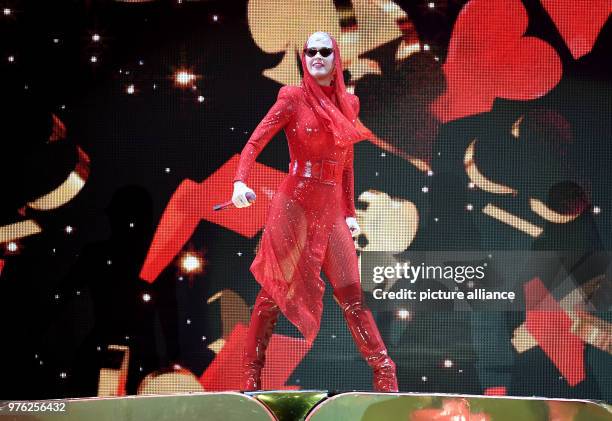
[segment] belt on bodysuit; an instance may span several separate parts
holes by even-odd
[[[336,184],[339,173],[337,161],[323,159],[319,161],[301,160],[294,159],[289,164],[289,174],[308,178],[312,178],[322,183],[332,185]]]

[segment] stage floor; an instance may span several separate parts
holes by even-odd
[[[597,401],[510,397],[496,397],[465,395],[396,393],[390,394],[359,392],[333,393],[316,391],[270,391],[246,393],[234,392],[204,392],[169,395],[141,395],[118,397],[99,397],[57,400],[31,401],[4,401],[1,406],[0,419],[15,420],[136,421],[197,421],[205,420],[240,421],[266,421],[270,420],[287,421],[299,420],[312,421],[380,421],[384,420],[425,421],[612,421],[612,406]]]

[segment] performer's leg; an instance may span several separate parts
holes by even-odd
[[[347,226],[337,223],[332,231],[322,269],[334,288],[334,297],[342,309],[350,331],[360,353],[373,370],[373,387],[375,391],[384,392],[398,392],[395,364],[387,354],[387,350],[370,310],[365,304],[361,287],[357,258],[353,241]]]
[[[257,296],[251,316],[243,353],[243,373],[241,389],[245,391],[261,390],[262,386],[261,381],[261,371],[264,365],[265,359],[265,352],[272,334],[278,318],[279,308],[270,295],[262,288]]]

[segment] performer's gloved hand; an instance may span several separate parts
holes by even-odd
[[[360,228],[355,217],[346,217],[346,222],[351,232],[352,236],[358,236],[360,232]]]
[[[249,207],[252,203],[246,198],[246,194],[250,191],[253,195],[255,194],[253,190],[249,188],[246,184],[241,181],[234,181],[234,189],[232,197],[232,201],[236,208]]]

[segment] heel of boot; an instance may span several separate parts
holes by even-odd
[[[252,367],[244,368],[243,376],[241,384],[241,391],[257,391],[261,390],[261,369]]]
[[[399,392],[396,372],[396,366],[389,356],[385,356],[380,362],[373,366],[373,389],[378,392]]]

